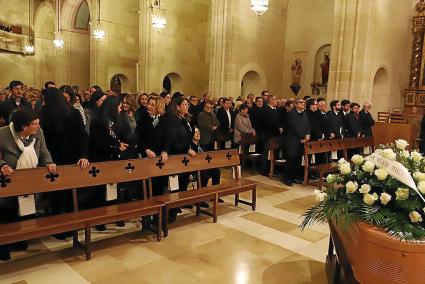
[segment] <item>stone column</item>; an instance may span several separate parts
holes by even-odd
[[[240,87],[239,76],[237,68],[238,57],[236,48],[237,43],[235,41],[239,33],[237,20],[238,10],[238,1],[230,0],[212,0],[211,7],[212,11],[210,61],[209,90],[211,96],[221,97],[238,96],[240,92]]]
[[[335,22],[333,34],[332,49],[332,54],[328,87],[328,99],[346,99],[362,101],[365,93],[369,88],[370,83],[368,65],[370,57],[373,32],[374,19],[375,8],[373,0],[341,0],[335,2]]]
[[[139,42],[140,46],[139,65],[139,91],[148,92],[157,92],[161,90],[162,84],[162,80],[159,75],[159,68],[160,60],[158,51],[159,39],[159,31],[152,27],[152,11],[150,7],[150,1],[146,0],[140,0],[139,23]]]

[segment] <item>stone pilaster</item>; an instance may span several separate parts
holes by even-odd
[[[238,76],[237,64],[238,58],[235,40],[238,34],[238,1],[228,0],[212,0],[211,7],[212,11],[211,30],[210,64],[209,87],[209,91],[212,96],[221,97],[238,96],[240,92],[240,84]]]

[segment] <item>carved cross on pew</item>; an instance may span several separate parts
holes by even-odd
[[[132,163],[128,163],[128,164],[125,168],[125,169],[128,173],[132,173],[134,171],[135,167]]]
[[[52,183],[56,181],[55,180],[59,177],[59,174],[57,173],[50,173],[46,175],[45,178],[50,180]]]
[[[230,160],[232,156],[228,151],[226,157],[229,161]]]
[[[208,163],[210,163],[212,159],[212,158],[208,153],[205,159],[206,161],[207,159]]]
[[[160,169],[162,169],[165,164],[163,163],[162,159],[159,159],[157,163],[156,162],[156,166]]]
[[[186,167],[188,165],[189,161],[186,156],[185,158],[184,156],[184,160],[183,158],[182,162]]]
[[[2,188],[6,187],[8,183],[11,183],[11,179],[9,177],[2,175],[0,177],[0,185]]]
[[[92,177],[96,177],[100,172],[99,168],[98,170],[94,165],[89,172],[90,175],[92,175]]]

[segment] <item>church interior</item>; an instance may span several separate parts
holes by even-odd
[[[246,98],[251,94],[260,99],[264,90],[279,100],[295,100],[295,106],[303,98],[324,98],[325,102],[348,100],[363,107],[366,102],[371,106],[370,113],[375,121],[372,145],[365,136],[359,148],[375,147],[401,139],[406,140],[413,151],[421,146],[420,119],[425,112],[425,69],[424,65],[425,5],[423,0],[167,0],[0,0],[0,89],[6,92],[11,81],[19,80],[26,86],[41,90],[49,80],[59,86],[66,85],[75,86],[84,91],[95,85],[114,92],[139,95],[143,93],[179,93],[202,100],[207,92],[210,98]],[[141,229],[140,216],[154,215],[168,218],[169,200],[161,207],[152,201],[148,210],[128,208],[105,220],[106,231],[96,231],[100,218],[112,213],[106,209],[93,223],[85,222],[82,227],[68,220],[73,236],[60,241],[50,236],[57,232],[50,224],[45,235],[31,231],[28,250],[11,252],[11,260],[0,263],[0,283],[26,284],[39,283],[314,283],[410,283],[390,280],[381,275],[382,281],[363,282],[357,267],[371,272],[374,268],[359,265],[350,255],[348,266],[337,248],[342,246],[334,237],[335,229],[326,223],[320,223],[301,229],[305,212],[317,203],[317,190],[323,188],[306,182],[289,186],[281,181],[282,168],[265,176],[256,171],[256,162],[246,162],[244,155],[229,150],[220,157],[218,151],[211,162],[222,166],[221,179],[225,183],[238,178],[239,162],[242,166],[239,183],[246,181],[242,189],[224,188],[227,193],[199,197],[189,206],[183,197],[174,208],[182,207],[176,221],[170,223],[169,236],[160,236]],[[81,179],[69,168],[72,179],[66,178],[67,166],[56,176],[45,177],[45,171],[14,172],[10,179],[1,173],[0,199],[12,195],[7,188],[19,190],[15,194],[28,194],[23,188],[39,188],[42,193],[78,181],[82,186],[95,186],[96,167],[89,164],[90,174]],[[106,182],[128,182],[132,173],[143,176],[140,170],[148,164],[142,187],[147,195],[152,185],[152,176],[159,176],[156,171],[162,170],[161,160],[151,164],[132,161],[115,167],[126,167],[126,171],[99,163],[97,175]],[[191,162],[170,156],[168,163],[178,173],[186,166],[211,168],[209,155],[205,158],[188,157]],[[0,245],[6,244],[23,225],[16,224],[9,235],[0,233]],[[200,201],[209,203],[208,214],[203,214],[199,207]],[[123,227],[118,225],[118,216],[130,216]],[[190,183],[188,193],[200,184],[198,168],[198,179]],[[74,240],[92,240],[91,248]],[[319,169],[321,181],[330,183],[323,171]],[[319,151],[303,154],[311,163],[311,153],[324,153]],[[338,260],[331,257],[334,243]],[[44,226],[41,220],[30,226]],[[35,178],[37,173],[43,175],[39,182]],[[173,169],[163,167],[170,176]],[[335,277],[337,269],[345,272]],[[27,240],[20,235],[15,241]]]

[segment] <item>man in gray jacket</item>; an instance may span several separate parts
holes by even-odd
[[[32,111],[25,109],[18,109],[11,114],[11,125],[0,128],[0,172],[2,176],[11,176],[15,168],[28,168],[40,166],[46,166],[48,171],[52,173],[56,172],[56,166],[53,162],[50,154],[46,146],[44,136],[39,124],[39,119],[37,119]],[[6,223],[18,220],[18,206],[17,197],[7,197],[5,198],[0,198],[0,223]],[[27,245],[26,242],[20,242],[15,244],[0,246],[0,260],[6,261],[10,259],[10,248],[25,249]]]
[[[200,144],[203,149],[207,151],[211,151],[214,150],[215,132],[219,126],[219,122],[216,116],[213,112],[212,104],[209,100],[204,105],[204,110],[199,114],[198,119],[198,126],[200,130],[201,134]]]

